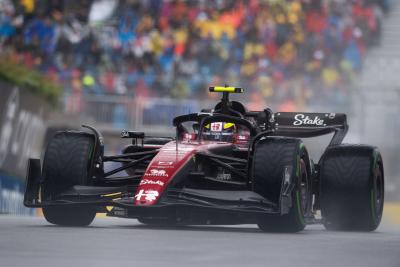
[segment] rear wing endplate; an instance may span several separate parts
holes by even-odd
[[[314,137],[331,133],[335,133],[329,145],[336,145],[341,144],[348,130],[348,127],[346,114],[340,113],[321,113],[279,112],[274,114],[275,130],[273,135],[305,138],[310,137]]]

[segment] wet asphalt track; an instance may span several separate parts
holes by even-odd
[[[226,227],[204,227],[158,228],[141,225],[136,220],[120,219],[96,219],[90,228],[69,228],[50,225],[42,218],[0,216],[0,267],[22,266],[26,267],[39,266],[71,267],[86,266],[189,266],[293,266],[297,267],[308,266],[344,267],[348,266],[361,267],[373,266],[382,267],[391,266],[400,267],[400,227],[383,223],[377,232],[367,233],[327,232],[321,226],[310,226],[303,232],[296,234],[263,234],[253,225]]]

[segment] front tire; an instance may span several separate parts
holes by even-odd
[[[343,145],[334,147],[328,149],[323,156],[321,167],[321,211],[324,221],[325,228],[329,230],[362,231],[373,231],[379,226],[382,216],[384,201],[384,175],[382,159],[380,152],[375,147],[356,145]]]
[[[59,132],[52,138],[47,147],[43,164],[43,174],[44,180],[41,189],[41,195],[44,200],[56,200],[58,194],[76,185],[89,185],[88,168],[92,155],[92,151],[94,147],[94,141],[91,135],[81,132]],[[49,206],[43,207],[43,214],[47,221],[53,224],[68,226],[87,226],[92,222],[96,214],[95,207],[67,206],[58,205],[56,206]]]

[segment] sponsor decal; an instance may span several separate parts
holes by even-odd
[[[165,183],[159,180],[155,181],[147,179],[143,179],[142,181],[141,179],[140,185],[156,185],[163,186],[164,184]]]
[[[315,118],[310,118],[307,114],[307,116],[303,114],[298,114],[294,116],[295,122],[294,120],[293,125],[297,126],[306,125],[325,126],[324,122],[325,121],[317,116],[313,117]]]
[[[162,166],[169,166],[173,165],[173,162],[171,161],[158,161],[157,165]]]
[[[185,133],[183,139],[186,141],[190,141],[194,140],[193,141],[197,139],[197,134]]]
[[[4,110],[4,116],[1,127],[0,136],[0,166],[2,165],[6,158],[9,152],[9,147],[12,142],[13,134],[13,125],[18,113],[19,103],[19,93],[18,89],[14,89],[5,105]]]
[[[248,140],[248,136],[243,135],[239,135],[238,134],[237,139],[242,141],[243,140]]]
[[[179,145],[179,149],[178,152],[187,152],[192,151],[194,147],[192,146],[187,146]],[[175,152],[176,152],[176,147],[174,146],[175,147],[170,147],[162,148],[161,151],[166,152],[170,152],[168,151]]]
[[[4,168],[10,173],[14,173],[20,175],[25,175],[25,171],[28,159],[31,157],[40,157],[40,145],[46,128],[42,116],[43,110],[39,110],[38,114],[24,109],[22,105],[20,92],[18,87],[14,87],[3,107],[0,106],[0,114],[4,112],[2,117],[0,117],[0,168]]]
[[[156,199],[159,195],[159,193],[157,191],[153,190],[144,190],[142,189],[135,195],[135,199],[139,201],[145,200],[148,201],[152,201],[156,200]]]
[[[161,169],[167,169],[174,168],[174,162],[172,161],[159,161],[154,164],[154,167]]]
[[[231,174],[227,173],[221,173],[217,175],[217,179],[222,180],[230,180],[231,178]]]
[[[168,176],[165,170],[151,169],[149,173],[148,171],[145,175],[146,176],[153,176],[164,177],[168,177]]]
[[[216,123],[211,123],[211,131],[214,132],[220,132],[222,131],[223,123],[221,122],[214,122]]]

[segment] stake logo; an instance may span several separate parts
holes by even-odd
[[[298,114],[294,116],[295,122],[294,120],[293,125],[297,126],[306,125],[325,126],[324,121],[325,120],[321,119],[317,116],[313,117],[315,118],[310,118],[310,117],[303,114]]]
[[[164,184],[164,182],[158,180],[156,181],[151,180],[147,179],[143,179],[140,183],[140,185],[156,185],[163,186]]]

